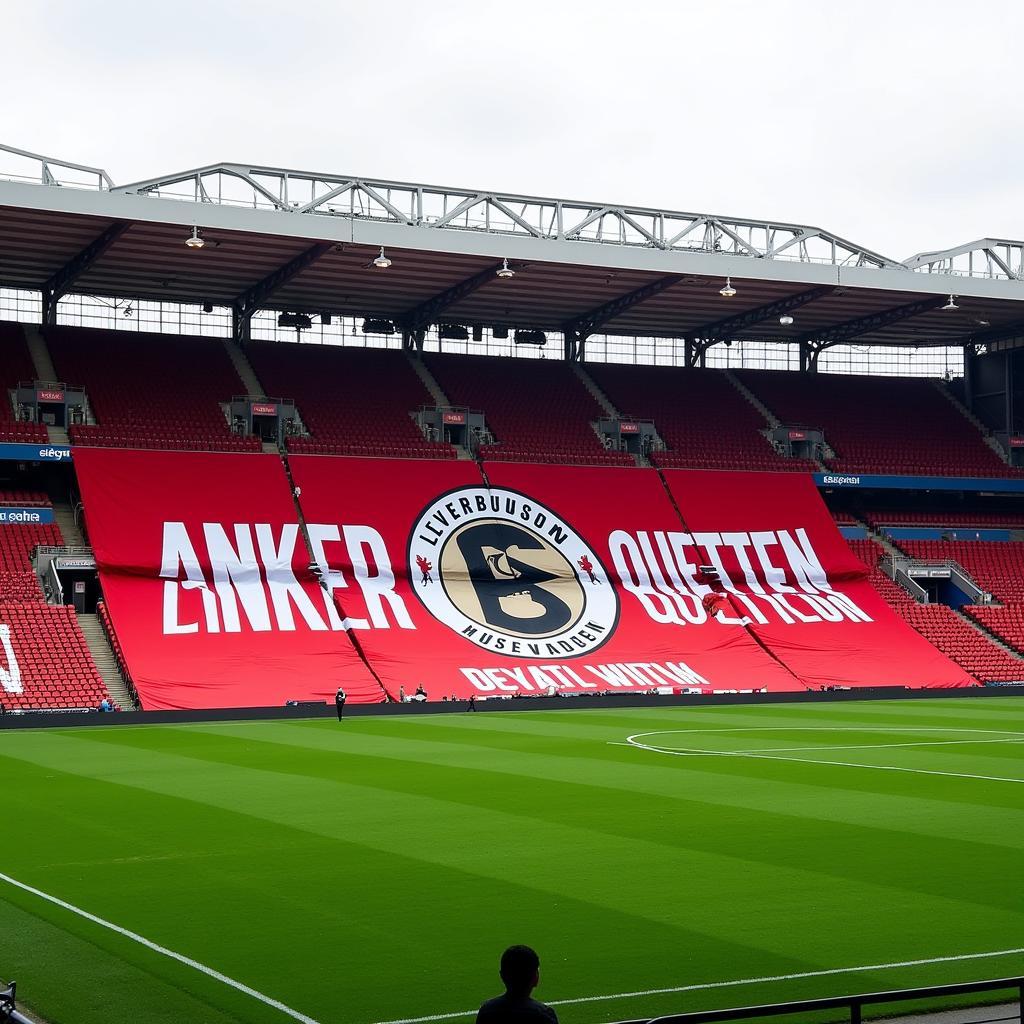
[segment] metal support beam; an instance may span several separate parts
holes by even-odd
[[[461,281],[429,299],[408,310],[397,318],[397,322],[411,331],[424,329],[432,324],[443,311],[487,284],[498,279],[497,274],[503,265],[499,263],[488,267],[469,278]],[[514,271],[522,268],[524,264],[509,264],[509,269]]]
[[[614,299],[580,316],[565,324],[563,329],[578,332],[585,337],[596,332],[600,327],[626,312],[634,306],[661,293],[682,280],[682,275],[668,275]]]
[[[822,350],[825,346],[816,345],[806,340],[802,340],[799,344],[799,367],[801,372],[816,373],[818,368],[818,358]]]
[[[402,336],[403,350],[410,352],[415,352],[421,354],[423,350],[426,332],[425,328],[411,329],[402,327]]]
[[[306,269],[324,256],[334,248],[334,243],[317,243],[269,275],[236,298],[232,303],[233,336],[236,341],[245,342],[249,340],[251,319],[252,315],[267,302],[270,297]]]
[[[689,368],[704,367],[706,364],[706,354],[708,349],[714,344],[714,340],[695,338],[687,338],[685,342],[685,365]]]
[[[917,301],[845,322],[825,329],[804,334],[798,340],[802,343],[807,342],[814,343],[817,347],[822,348],[849,341],[858,336],[869,333],[905,319],[926,313],[943,306],[947,300],[945,296],[940,296]]]
[[[705,325],[694,330],[696,336],[706,338],[732,338],[737,334],[764,321],[779,317],[818,299],[835,294],[837,290],[834,286],[822,286],[813,288]]]
[[[563,329],[564,347],[564,357],[567,362],[584,362],[585,348],[587,334],[572,327],[567,327]]]
[[[117,221],[110,226],[41,285],[43,310],[43,324],[56,324],[57,303],[70,289],[76,280],[100,259],[103,255],[131,226],[131,222]]]

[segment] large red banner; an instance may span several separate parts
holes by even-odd
[[[610,544],[619,534],[646,550],[648,536],[681,528],[660,479],[652,470],[489,464],[485,482],[473,464],[307,457],[289,460],[308,523],[369,521],[389,554],[388,579],[394,581],[394,606],[386,627],[360,633],[359,645],[392,695],[411,694],[421,685],[431,698],[616,690],[633,693],[659,687],[698,689],[800,689],[800,681],[746,631],[712,621],[697,629],[665,628],[635,595],[638,584],[624,589],[612,566]],[[358,571],[339,549],[341,574],[348,577]]]
[[[383,700],[383,691],[358,655],[330,599],[308,570],[309,559],[280,457],[260,454],[196,453],[76,448],[74,459],[85,508],[89,538],[96,555],[103,592],[142,704],[147,710],[284,705],[289,700],[331,700],[340,685],[354,701]]]
[[[596,692],[790,690],[829,685],[967,686],[972,680],[893,614],[866,580],[866,570],[842,540],[810,478],[797,475],[693,472],[490,463],[484,476],[475,463],[295,456],[289,460],[302,511],[301,524],[279,459],[270,456],[76,449],[76,462],[105,593],[138,688],[147,708],[279,704],[288,699],[328,698],[342,684],[352,700],[411,697],[421,687],[431,699]]]

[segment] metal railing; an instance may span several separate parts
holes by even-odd
[[[34,1024],[31,1020],[18,1011],[15,1004],[16,988],[16,982],[11,981],[4,989],[0,990],[0,1022],[15,1024]]]
[[[712,1010],[624,1021],[618,1024],[712,1024],[716,1022],[733,1021],[801,1014],[818,1011],[841,1010],[845,1011],[850,1024],[862,1024],[864,1007],[1000,991],[1015,991],[1011,1001],[1017,1003],[1017,1015],[1013,1017],[999,1016],[976,1020],[972,1018],[972,1024],[995,1024],[1002,1021],[1023,1020],[1021,1013],[1024,1009],[1024,977],[1012,977],[987,981],[962,983],[804,1000],[717,1010]]]

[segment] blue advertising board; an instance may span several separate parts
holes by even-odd
[[[72,460],[71,447],[64,445],[12,443],[0,443],[0,460],[24,462],[66,462]]]
[[[55,522],[53,508],[47,507],[0,506],[0,525],[46,524]]]
[[[848,489],[885,489],[1010,492],[1024,493],[1024,478],[1003,478],[882,475],[847,473],[818,473],[813,475],[818,487]]]

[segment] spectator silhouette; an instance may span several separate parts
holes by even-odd
[[[557,1014],[551,1007],[532,998],[532,992],[539,982],[539,957],[533,949],[524,945],[513,945],[503,952],[500,963],[500,975],[506,989],[504,994],[484,1002],[477,1013],[476,1024],[558,1024]]]

